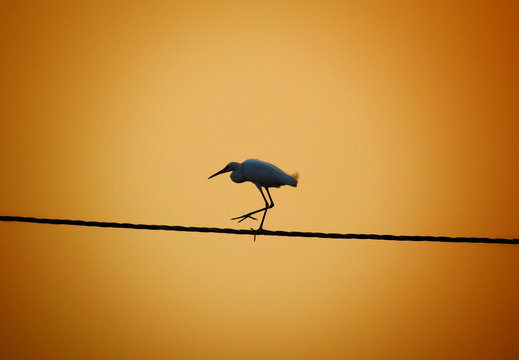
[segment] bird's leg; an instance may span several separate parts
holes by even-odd
[[[259,230],[263,230],[263,228],[262,228],[265,218],[267,212],[270,208],[274,207],[274,203],[270,194],[268,188],[265,188],[268,195],[271,203],[269,205],[268,203],[262,192],[262,194],[266,203],[266,207],[264,211],[261,223],[259,228],[257,229]]]
[[[251,218],[255,220],[256,220],[253,216],[250,216],[259,212],[268,210],[271,207],[263,193],[260,186],[256,185],[258,188],[265,202],[265,207],[248,213],[231,219],[232,220],[238,220],[239,223],[247,218]],[[267,192],[268,194],[268,190],[267,188]],[[269,197],[270,199],[270,195],[269,193]],[[263,220],[262,223],[263,225]]]

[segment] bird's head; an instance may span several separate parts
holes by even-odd
[[[228,172],[233,171],[240,168],[240,164],[236,162],[230,162],[230,163],[226,165],[223,169],[210,176],[208,179],[212,178],[218,175]]]

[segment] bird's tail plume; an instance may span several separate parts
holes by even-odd
[[[299,177],[299,175],[296,171],[296,173],[289,175],[289,176],[295,180],[295,185],[293,186],[297,186]]]

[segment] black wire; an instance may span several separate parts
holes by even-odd
[[[340,239],[363,239],[380,240],[403,241],[427,241],[457,243],[478,243],[501,244],[519,244],[519,239],[492,238],[478,237],[459,237],[437,236],[419,236],[397,235],[363,234],[347,234],[333,233],[311,232],[262,230],[221,228],[201,227],[194,227],[163,225],[140,224],[76,220],[39,218],[31,217],[9,216],[0,216],[0,221],[7,221],[64,225],[88,226],[93,227],[118,228],[173,231],[212,233],[221,233],[245,235],[269,235],[274,236],[297,237]]]

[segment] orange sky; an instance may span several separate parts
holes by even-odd
[[[253,184],[234,184],[226,175],[206,180],[230,161],[259,158],[301,175],[298,187],[271,190],[276,205],[266,217],[265,229],[336,232],[519,238],[519,145],[518,5],[515,1],[373,2],[210,2],[82,3],[1,1],[0,6],[1,50],[0,215],[8,215],[197,226],[250,228],[258,225],[250,220],[237,224],[228,219],[260,207],[263,202]],[[1,358],[22,358],[218,358],[486,359],[519,357],[516,335],[519,329],[519,247],[502,245],[407,243],[358,240],[344,241],[259,237],[257,241],[242,236],[86,228],[0,222]]]

